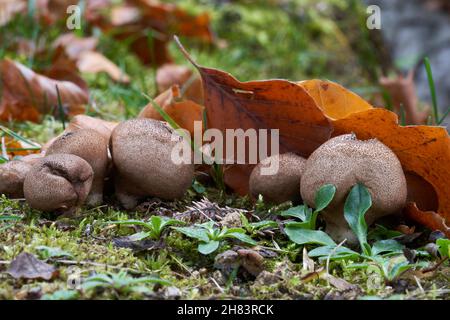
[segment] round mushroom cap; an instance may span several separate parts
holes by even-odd
[[[52,212],[71,213],[84,203],[89,193],[93,179],[93,171],[90,165],[86,161],[79,157],[71,154],[54,154],[45,157],[37,163],[33,165],[26,177],[24,183],[24,193],[26,201],[32,208],[43,211]]]
[[[194,173],[194,165],[190,154],[186,162],[172,159],[172,153],[177,154],[176,149],[183,146],[185,150],[191,151],[189,143],[161,121],[149,119],[135,119],[120,123],[113,131],[110,144],[114,167],[116,174],[116,192],[123,205],[127,196],[136,197],[151,196],[169,200],[182,197],[191,184]]]
[[[0,194],[4,194],[10,197],[15,198],[24,198],[23,188],[23,184],[26,176],[32,166],[28,163],[22,161],[14,160],[1,165],[0,166]]]
[[[356,240],[350,231],[344,217],[343,210],[346,198],[352,187],[360,182],[369,190],[372,200],[372,205],[365,216],[368,224],[383,216],[398,212],[405,206],[407,192],[407,186],[405,176],[400,162],[397,157],[387,146],[375,139],[363,141],[359,140],[352,134],[337,136],[323,144],[311,154],[307,161],[304,173],[301,180],[301,194],[303,199],[308,205],[313,206],[316,192],[323,184],[333,184],[336,188],[336,193],[331,203],[324,211],[323,216],[327,224],[327,232],[337,241],[350,238],[349,242]]]
[[[101,203],[103,199],[103,185],[105,177],[107,173],[109,159],[108,158],[108,142],[102,134],[92,129],[80,129],[72,132],[67,132],[58,137],[48,148],[45,155],[60,154],[72,154],[80,157],[89,163],[93,170],[94,176],[91,191],[88,197],[88,205],[97,205]]]
[[[260,193],[263,196],[264,200],[276,204],[288,201],[297,202],[301,200],[299,191],[300,187],[300,180],[305,169],[306,159],[303,158],[293,153],[285,153],[278,155],[274,155],[264,159],[258,164],[255,167],[250,175],[249,186],[252,197],[257,198]],[[275,172],[269,172],[269,168],[275,168]],[[276,163],[278,163],[278,170],[276,170]]]

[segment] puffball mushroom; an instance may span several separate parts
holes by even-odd
[[[68,214],[74,213],[78,207],[84,203],[90,191],[93,179],[94,173],[89,163],[76,155],[68,154],[53,154],[44,158],[32,166],[25,178],[24,185],[24,194],[27,202],[31,208],[48,212],[56,212]]]
[[[304,172],[306,160],[303,158],[293,153],[284,153],[286,154],[275,155],[264,159],[254,167],[250,176],[249,185],[251,195],[256,199],[260,193],[266,201],[277,204],[287,201],[293,201],[295,202],[300,200],[299,187],[300,189],[300,180]],[[262,169],[264,168],[268,169],[275,161],[278,161],[278,170],[273,174],[264,175]]]
[[[172,160],[172,152],[179,143],[184,144],[190,150],[189,143],[180,136],[174,133],[172,129],[160,121],[149,119],[135,119],[120,123],[112,132],[110,144],[114,167],[116,194],[119,200],[126,209],[134,208],[140,199],[149,196],[156,197],[166,200],[171,200],[182,197],[193,181],[194,170],[193,160],[187,163],[179,163]]]
[[[80,157],[89,163],[93,170],[94,176],[90,193],[87,200],[87,205],[94,206],[101,204],[103,200],[103,188],[105,176],[107,175],[108,165],[108,142],[102,134],[92,129],[82,129],[72,132],[67,132],[57,138],[48,148],[45,155],[60,154],[72,154]]]
[[[393,214],[400,211],[405,205],[407,193],[407,186],[405,176],[400,162],[396,156],[387,146],[375,139],[363,141],[358,140],[354,134],[346,134],[331,139],[322,145],[311,154],[306,163],[306,167],[301,180],[301,196],[308,205],[313,206],[316,192],[323,184],[333,184],[336,188],[336,193],[332,201],[322,214],[326,224],[326,231],[337,243],[347,238],[347,243],[356,245],[357,241],[344,217],[343,209],[347,196],[354,185],[361,183],[368,189],[372,199],[372,205],[365,215],[368,226],[377,219],[386,215]]]
[[[0,194],[4,194],[10,197],[15,198],[24,198],[23,189],[23,184],[26,176],[32,166],[31,164],[18,160],[14,160],[1,165],[0,166]]]

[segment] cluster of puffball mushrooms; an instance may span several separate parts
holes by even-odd
[[[149,119],[135,119],[122,122],[106,134],[94,129],[82,129],[66,132],[52,141],[46,149],[44,157],[25,157],[21,160],[14,160],[0,166],[0,193],[17,198],[25,198],[30,207],[41,211],[62,213],[68,215],[74,214],[81,205],[96,206],[103,202],[103,193],[107,181],[113,181],[116,196],[125,209],[131,209],[137,206],[139,201],[147,197],[155,197],[165,200],[172,200],[182,197],[191,184],[194,177],[194,164],[176,164],[171,161],[172,148],[179,142],[171,139],[173,131],[165,122]],[[326,223],[326,230],[335,241],[346,239],[351,243],[355,238],[348,226],[343,214],[345,198],[353,186],[361,181],[372,195],[372,206],[365,216],[368,224],[383,216],[399,212],[404,207],[407,196],[407,186],[405,176],[398,158],[387,146],[375,139],[364,141],[358,140],[352,133],[333,138],[323,144],[306,159],[292,153],[276,155],[263,160],[253,169],[250,178],[250,193],[255,198],[262,194],[264,201],[276,204],[291,200],[295,203],[302,201],[313,208],[316,191],[324,184],[333,184],[336,188],[335,196],[322,215]],[[261,175],[261,168],[270,164],[274,160],[279,160],[279,171],[274,175]]]

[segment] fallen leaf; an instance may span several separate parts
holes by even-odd
[[[146,21],[148,25],[161,32],[164,32],[169,35],[174,34],[190,37],[195,37],[207,42],[213,42],[213,36],[209,25],[210,23],[209,13],[202,13],[198,15],[194,15],[189,13],[175,4],[165,3],[155,0],[129,0],[128,2],[140,8],[142,15],[142,20]]]
[[[3,85],[2,98],[0,105],[0,119],[4,121],[15,120],[28,120],[38,122],[42,114],[47,114],[53,111],[57,111],[57,95],[56,86],[59,90],[62,104],[67,113],[72,114],[80,113],[84,111],[83,105],[87,103],[89,99],[87,87],[84,82],[78,81],[78,83],[65,80],[57,80],[55,77],[61,76],[66,78],[75,76],[67,73],[59,74],[55,69],[52,78],[36,73],[30,69],[19,63],[5,58],[0,64],[1,81]]]
[[[180,93],[182,97],[188,100],[191,100],[201,105],[204,105],[202,82],[200,77],[192,72],[192,70],[186,67],[173,64],[165,64],[158,68],[156,76],[156,82],[158,87],[158,91],[161,93],[169,89],[174,85],[179,85],[181,89]]]
[[[415,203],[408,203],[406,207],[403,211],[406,216],[415,221],[421,224],[426,226],[432,230],[440,230],[445,234],[447,238],[450,238],[450,227],[447,226],[445,218],[439,214],[435,212],[429,211],[422,211],[418,209]]]
[[[360,291],[360,288],[356,285],[350,283],[344,279],[337,277],[334,276],[328,273],[325,273],[321,275],[321,279],[322,278],[326,280],[337,289],[341,291],[351,291],[349,290],[356,291],[354,290]]]
[[[225,129],[279,129],[280,143],[280,154],[291,150],[303,156],[307,156],[330,137],[332,129],[330,121],[323,113],[314,100],[303,87],[287,80],[273,80],[240,82],[228,73],[215,69],[203,67],[195,63],[178,41],[181,49],[187,58],[200,72],[203,82],[205,105],[207,113],[207,128],[215,128],[225,133]],[[228,165],[225,171],[225,182],[235,191],[243,195],[248,193],[248,179],[253,165],[241,165]],[[248,145],[246,145],[246,156],[248,153]]]
[[[302,270],[307,272],[309,273],[314,271],[315,269],[315,264],[313,260],[309,256],[306,247],[303,247],[302,262]]]
[[[60,36],[53,42],[52,46],[56,51],[60,47],[64,48],[66,53],[70,58],[74,59],[82,53],[86,51],[92,51],[96,49],[98,43],[98,39],[94,37],[79,37],[72,33],[65,33]]]
[[[55,267],[37,259],[33,254],[22,252],[11,263],[7,271],[8,274],[17,279],[23,278],[28,279],[40,279],[49,280],[57,276],[58,271]]]
[[[0,0],[0,27],[5,25],[14,18],[14,16],[20,13],[24,12],[27,6],[26,1],[22,0]]]
[[[112,32],[117,39],[125,41],[131,39],[130,48],[139,58],[145,64],[154,66],[158,66],[174,61],[169,53],[167,46],[170,39],[173,34],[196,38],[208,43],[212,43],[214,39],[213,35],[210,29],[210,19],[208,14],[204,13],[197,15],[192,15],[185,10],[174,4],[164,3],[154,0],[129,0],[124,4],[114,7],[111,11],[108,22],[101,27],[106,31]]]
[[[163,245],[160,241],[156,241],[148,239],[138,241],[134,240],[129,236],[127,236],[123,237],[113,238],[112,241],[115,246],[121,248],[129,248],[133,250],[134,252],[138,252],[155,250],[159,250],[164,248],[164,243]]]
[[[72,33],[68,33],[59,37],[53,44],[56,49],[56,52],[53,58],[53,64],[65,69],[77,70],[81,72],[97,74],[97,73],[104,72],[108,74],[114,81],[121,83],[128,84],[130,80],[129,76],[122,71],[119,67],[102,54],[95,51],[98,41],[96,38],[92,37],[82,38],[78,37]]]
[[[421,111],[419,108],[419,104],[414,81],[414,72],[410,71],[405,78],[400,74],[393,78],[381,77],[379,81],[381,85],[389,94],[392,99],[393,107],[397,114],[401,114],[401,106],[403,106],[405,114],[405,122],[408,124],[425,124],[430,114],[430,109]]]
[[[309,80],[298,82],[313,98],[317,104],[330,119],[341,119],[355,112],[371,109],[373,107],[362,98],[338,84],[330,81],[314,79],[313,80]]]
[[[42,23],[46,25],[51,25],[56,24],[59,20],[67,19],[68,15],[67,8],[72,5],[80,5],[79,0],[37,0],[33,2],[33,3],[36,10],[36,14],[39,18]],[[85,9],[82,13],[82,19],[89,22],[94,22],[98,20],[101,13],[100,11],[110,4],[110,0],[90,0],[85,2]]]
[[[111,9],[110,18],[111,23],[114,27],[118,27],[139,22],[142,16],[140,10],[136,7],[125,4],[126,5],[117,6]]]
[[[81,54],[77,62],[78,69],[82,72],[91,73],[97,74],[95,73],[105,72],[116,82],[128,84],[130,80],[129,76],[123,72],[120,68],[108,59],[103,55],[97,52],[89,51]]]
[[[196,121],[201,122],[204,107],[192,101],[183,99],[180,95],[179,87],[175,85],[155,98],[155,102],[162,107],[162,108],[180,127],[189,131],[192,137],[194,137],[194,122]],[[138,118],[149,118],[159,120],[164,120],[157,110],[153,107],[152,103],[148,103],[139,114]],[[202,124],[198,127],[202,130]],[[201,130],[198,134],[202,134]]]
[[[156,78],[156,82],[158,89],[160,93],[165,91],[170,88],[174,85],[178,85],[181,86],[191,78],[193,74],[192,70],[185,66],[178,65],[174,64],[164,64],[157,69]]]

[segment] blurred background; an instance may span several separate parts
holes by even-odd
[[[440,118],[445,118],[450,102],[450,2],[446,0],[270,0],[266,1],[234,0],[183,0],[167,1],[145,0],[82,0],[78,1],[54,0],[0,0],[0,58],[13,60],[40,74],[51,75],[55,68],[67,67],[71,60],[89,90],[89,106],[86,113],[110,120],[118,120],[136,116],[147,101],[142,92],[154,98],[161,92],[157,78],[158,70],[168,63],[193,69],[172,40],[174,34],[179,35],[182,43],[199,64],[227,71],[242,81],[283,78],[295,81],[318,78],[335,81],[361,95],[375,105],[395,110],[406,124],[421,123],[434,123],[430,119],[432,100],[428,77],[423,62],[427,56],[431,64]],[[116,79],[92,62],[81,65],[78,53],[87,47],[102,55],[128,77]],[[26,131],[25,135],[37,135],[37,140],[44,140],[54,134],[51,124],[52,114],[44,115],[44,126],[13,123],[9,117],[10,125]],[[381,30],[369,30],[366,25],[368,5],[378,5],[381,10]],[[81,12],[80,27],[73,29],[68,28],[71,15],[67,10],[69,5],[77,5]],[[70,59],[61,60],[61,50]],[[75,38],[60,37],[69,34]]]

